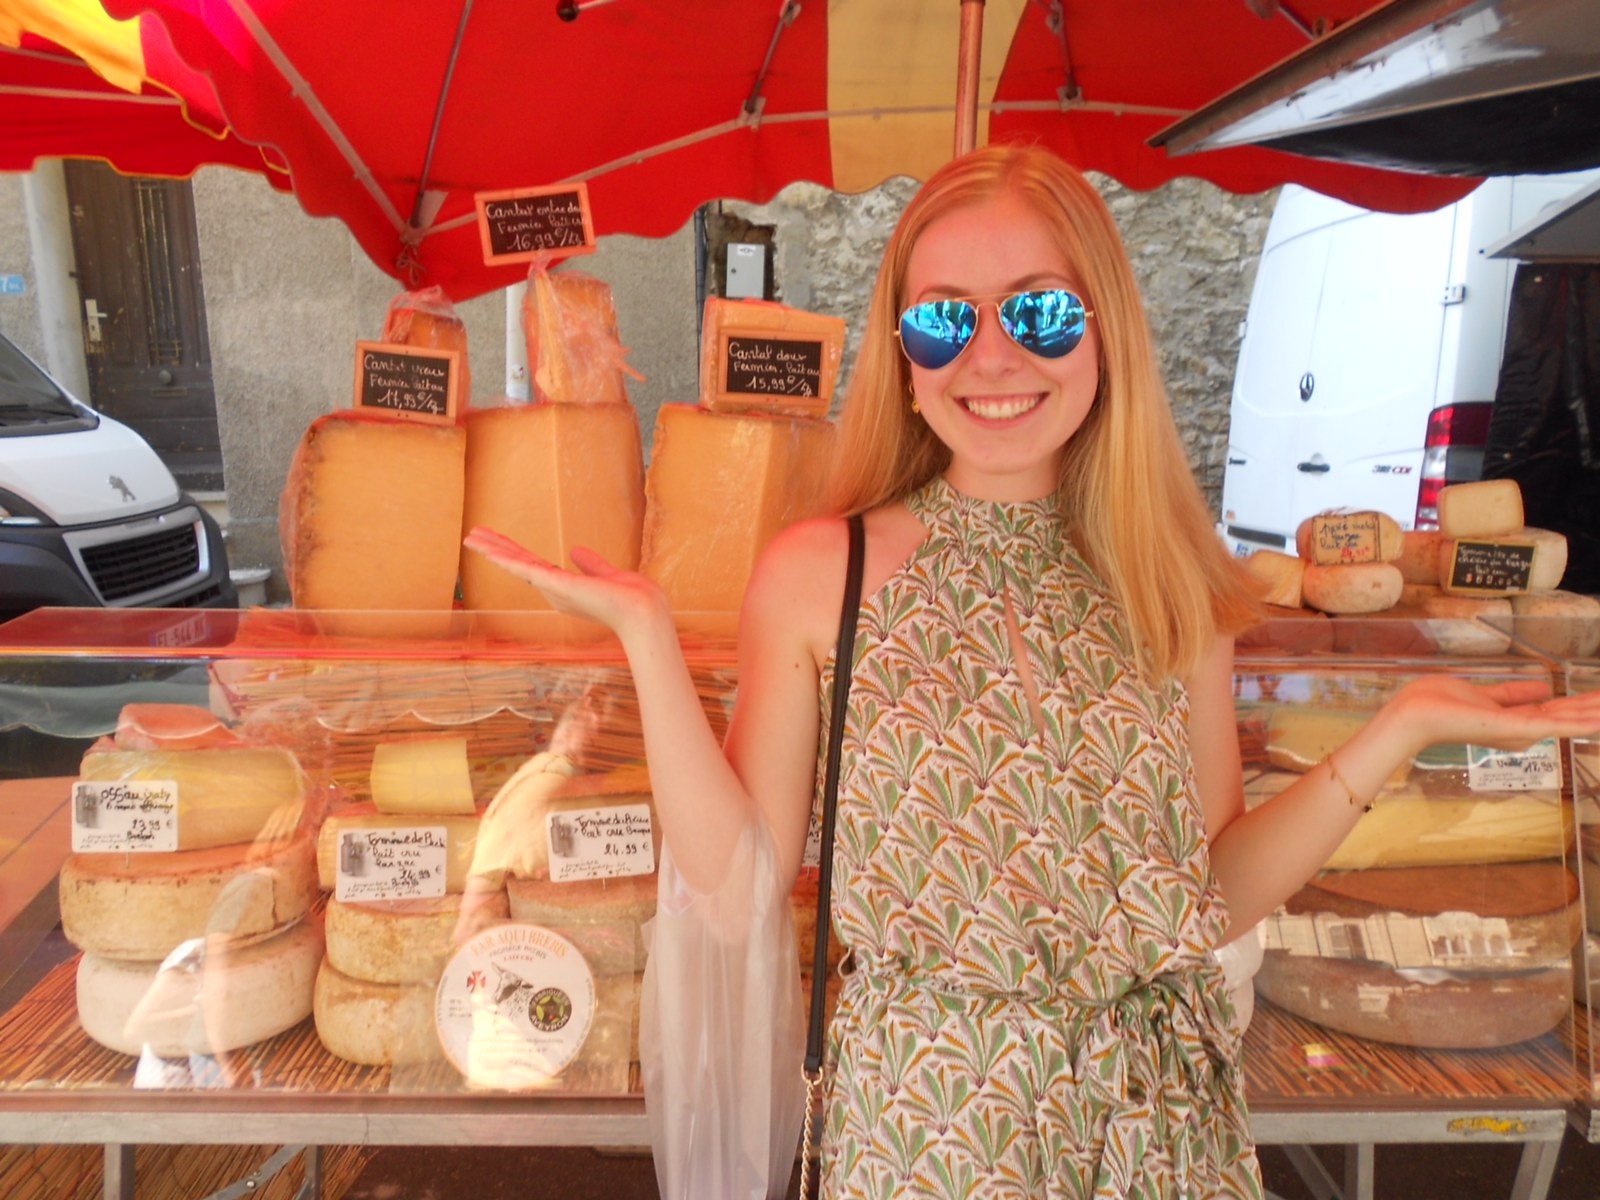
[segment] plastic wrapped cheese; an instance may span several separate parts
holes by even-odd
[[[523,307],[523,325],[527,348],[527,359],[537,398],[551,403],[625,405],[628,401],[624,376],[626,351],[620,341],[611,286],[596,278],[569,268],[552,273],[541,262],[530,269]]]
[[[707,298],[703,312],[700,381],[700,405],[718,412],[757,412],[822,417],[829,412],[838,378],[846,334],[846,323],[841,319],[798,310],[767,301]]]
[[[463,410],[471,395],[471,377],[466,326],[441,287],[432,286],[421,290],[401,293],[391,300],[386,316],[383,337],[384,343],[414,346],[427,349],[453,350],[459,353],[458,393]]]
[[[291,465],[280,511],[283,558],[295,607],[326,610],[403,610],[397,615],[348,613],[324,618],[326,632],[362,636],[438,636],[448,629],[456,588],[460,550],[467,435],[460,426],[438,426],[339,411],[316,419],[304,435]]]
[[[646,485],[646,514],[640,570],[661,585],[675,613],[738,612],[753,567],[762,550],[783,527],[814,512],[832,444],[832,426],[824,421],[757,414],[717,413],[686,405],[664,405],[658,413],[653,454]]]

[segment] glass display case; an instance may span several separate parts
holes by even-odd
[[[386,614],[50,610],[0,626],[0,1139],[8,1142],[641,1145],[648,1141],[637,1063],[638,987],[658,846],[632,684],[617,644],[567,617],[460,614],[424,639],[386,628]],[[1595,746],[1547,744],[1517,755],[1440,745],[1397,772],[1325,870],[1260,927],[1261,965],[1238,989],[1248,1091],[1261,1141],[1365,1143],[1491,1136],[1552,1151],[1576,1101],[1599,1097],[1589,1014],[1581,928],[1600,879]],[[1266,800],[1323,759],[1410,677],[1440,671],[1478,682],[1528,678],[1568,688],[1600,686],[1600,665],[1550,655],[1547,642],[1463,622],[1277,619],[1239,640],[1235,693],[1248,803]],[[736,681],[730,630],[693,618],[680,631],[698,693],[713,726],[725,727]],[[795,905],[802,927],[815,902],[803,873]]]

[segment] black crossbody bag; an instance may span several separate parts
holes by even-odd
[[[831,930],[830,908],[832,852],[841,757],[841,746],[852,673],[855,632],[860,604],[865,547],[864,524],[859,513],[847,518],[849,541],[846,578],[836,653],[824,780],[819,863],[818,906],[807,1042],[803,1073],[807,1085],[800,1188],[801,1198],[807,1195],[817,1088],[821,1085],[824,1048],[828,942]]]

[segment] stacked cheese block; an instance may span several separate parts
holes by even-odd
[[[473,871],[484,886],[504,883],[512,919],[549,929],[573,943],[596,981],[595,1015],[587,1038],[567,1074],[581,1073],[588,1090],[626,1091],[629,1064],[638,1060],[638,1003],[646,950],[641,929],[654,916],[661,838],[646,770],[637,766],[598,775],[577,775],[564,757],[548,753],[536,756],[498,793],[485,819]]]
[[[471,395],[471,377],[466,326],[442,289],[434,286],[418,291],[401,293],[390,302],[383,331],[383,343],[428,349],[456,351],[459,355],[458,390],[461,409],[465,408]]]
[[[831,401],[846,330],[842,321],[765,303],[707,300],[702,338],[701,396],[699,406],[665,405],[658,414],[646,491],[646,512],[639,569],[662,586],[675,614],[730,614],[738,611],[750,574],[762,550],[783,527],[815,512],[832,442],[832,427],[823,419]],[[729,356],[783,354],[790,345],[812,347],[818,366],[815,378],[806,376],[807,395],[736,390],[759,377],[748,364],[730,374]]]
[[[507,535],[549,562],[570,567],[572,549],[585,546],[619,569],[637,569],[644,516],[643,459],[639,423],[626,393],[623,358],[611,289],[601,281],[574,271],[532,271],[524,309],[524,329],[538,400],[534,405],[484,409],[469,413],[463,530],[483,526]],[[522,640],[567,640],[601,635],[600,627],[555,616],[544,594],[473,552],[459,557],[465,608],[499,614],[480,618],[481,627],[493,635]],[[540,613],[540,619],[513,618],[506,613]]]
[[[1479,1048],[1509,1044],[1544,1034],[1559,1024],[1571,1006],[1571,955],[1581,924],[1577,883],[1564,858],[1568,840],[1559,787],[1507,791],[1493,784],[1476,788],[1464,747],[1440,747],[1396,772],[1317,876],[1264,924],[1266,953],[1255,984],[1263,997],[1307,1020],[1373,1040],[1428,1047]],[[1269,770],[1247,782],[1247,804],[1259,803],[1284,789],[1350,738],[1369,718],[1364,711],[1304,707],[1275,709],[1264,732]]]
[[[175,796],[176,850],[70,854],[59,873],[61,924],[67,939],[81,950],[76,990],[79,1021],[90,1038],[119,1053],[175,1056],[220,1054],[269,1038],[295,1025],[311,1012],[313,976],[322,953],[322,925],[310,912],[316,894],[314,849],[304,818],[302,778],[288,751],[245,744],[203,709],[168,704],[126,707],[115,735],[92,746],[82,762],[80,777],[91,793],[119,785],[128,796],[153,787]]]
[[[327,955],[316,975],[315,1014],[318,1035],[329,1052],[350,1062],[385,1066],[422,1062],[442,1057],[434,1025],[434,989],[457,939],[466,906],[475,926],[507,918],[504,894],[497,890],[464,901],[481,823],[468,772],[465,739],[438,737],[384,743],[375,748],[371,776],[372,801],[329,816],[323,823],[316,846],[319,884],[333,894],[327,902]],[[395,896],[369,900],[339,898],[342,854],[349,868],[350,844],[361,848],[361,858],[373,847],[436,844],[442,839],[444,864],[443,895]]]

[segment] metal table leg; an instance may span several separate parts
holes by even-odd
[[[104,1200],[134,1200],[136,1181],[135,1146],[122,1144],[105,1144],[104,1149],[103,1194]]]

